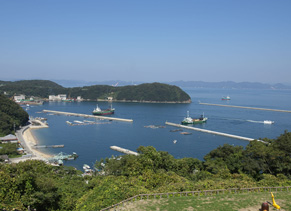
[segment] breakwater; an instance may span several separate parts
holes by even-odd
[[[138,156],[139,154],[139,153],[126,149],[116,146],[110,146],[111,149],[116,151],[121,152],[125,154],[134,155]]]
[[[242,140],[251,141],[256,140],[253,138],[249,138],[241,136],[234,135],[220,132],[214,131],[203,129],[193,127],[189,126],[181,125],[182,124],[177,124],[169,122],[164,123],[167,125],[183,128],[197,131],[202,132],[218,135],[228,137]],[[259,141],[261,141],[260,139]]]
[[[73,116],[77,116],[91,118],[103,119],[107,120],[118,121],[133,122],[133,120],[131,119],[116,118],[112,117],[99,116],[84,114],[75,113],[59,111],[47,110],[43,110],[44,113],[52,113],[62,115]]]
[[[264,108],[253,107],[239,106],[231,105],[217,104],[207,103],[203,103],[199,102],[200,105],[218,106],[225,107],[240,108],[247,109],[262,110],[269,111],[282,112],[291,113],[291,111],[289,110],[272,109]]]

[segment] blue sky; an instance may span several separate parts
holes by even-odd
[[[60,79],[93,81],[122,80],[126,81],[167,82],[179,80],[216,82],[221,81],[276,83],[291,83],[291,0],[135,0],[24,0],[14,0],[10,1],[0,0],[0,67],[1,75],[0,80],[41,79],[55,80]]]

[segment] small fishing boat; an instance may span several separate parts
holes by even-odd
[[[182,129],[173,129],[175,130],[170,130],[170,132],[175,132],[182,131]]]
[[[177,140],[174,140],[173,143],[176,144],[177,142]]]
[[[264,120],[263,123],[266,124],[274,124],[274,121],[266,120]]]
[[[83,167],[84,170],[89,169],[90,169],[90,166],[86,164],[84,164]]]
[[[182,132],[179,134],[186,135],[191,135],[193,133],[187,132]]]
[[[223,95],[222,100],[230,100],[230,96],[224,96]]]

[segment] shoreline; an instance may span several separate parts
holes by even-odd
[[[41,158],[42,159],[46,159],[46,160],[51,157],[53,157],[52,155],[45,153],[31,147],[38,144],[38,140],[37,139],[33,134],[32,130],[43,128],[43,127],[34,128],[30,127],[25,131],[24,130],[23,137],[24,141],[25,141],[27,146],[32,153],[37,157]]]
[[[162,103],[173,104],[183,104],[192,103],[191,99],[184,101],[155,101],[139,100],[111,100],[101,99],[97,99],[97,103],[98,101],[103,102],[117,102],[134,103],[159,103],[164,104]],[[86,100],[89,101],[93,101],[91,100]]]
[[[45,128],[49,127],[43,123],[42,122],[37,120],[37,121],[39,124],[39,126],[36,126],[30,125],[18,132],[18,140],[21,144],[24,149],[25,149],[26,153],[26,155],[22,155],[24,156],[18,158],[14,158],[10,159],[12,163],[17,163],[22,161],[31,160],[41,160],[47,162],[49,158],[53,157],[53,155],[45,153],[44,153],[32,147],[38,143],[38,142],[37,138],[34,136],[32,130],[44,128]],[[30,153],[30,157],[29,155]]]

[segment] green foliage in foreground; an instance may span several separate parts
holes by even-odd
[[[0,155],[8,155],[10,157],[17,157],[18,154],[17,147],[18,144],[14,143],[7,143],[3,144],[0,144]]]
[[[207,154],[204,162],[194,158],[176,159],[166,152],[158,151],[153,147],[146,147],[142,146],[138,147],[139,156],[127,155],[118,158],[112,157],[95,163],[100,172],[91,177],[82,177],[80,172],[68,167],[54,167],[39,161],[28,161],[16,164],[0,164],[0,208],[13,209],[11,208],[25,209],[29,206],[38,210],[99,210],[117,203],[128,198],[139,194],[188,191],[254,187],[277,186],[291,186],[291,168],[290,155],[291,135],[287,131],[275,140],[265,139],[266,143],[254,141],[245,148],[228,145],[221,146]],[[234,198],[230,201],[245,206],[254,202],[249,201],[243,202],[242,198]],[[239,205],[235,205],[237,210]]]
[[[0,136],[8,135],[10,133],[14,133],[14,123],[16,129],[20,126],[24,125],[28,120],[28,114],[16,103],[12,101],[5,96],[1,94],[0,95]]]

